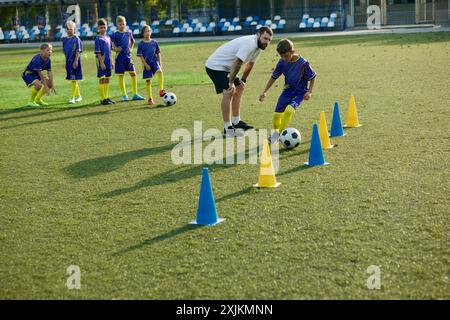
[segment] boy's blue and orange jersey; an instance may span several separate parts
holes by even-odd
[[[151,39],[151,40],[147,42],[143,40],[140,42],[137,51],[137,56],[140,57],[140,56],[144,57],[145,61],[150,65],[158,61],[157,56],[160,52],[159,46],[157,42],[153,39]]]
[[[66,65],[72,65],[74,62],[76,54],[76,52],[82,52],[82,43],[79,37],[75,35],[71,37],[69,37],[63,38],[62,43],[63,41],[63,51],[65,55],[66,59]],[[79,61],[80,63],[80,57],[79,59],[78,63]]]
[[[36,76],[39,76],[39,71],[48,70],[46,71],[51,71],[51,61],[49,57],[45,60],[42,58],[40,54],[36,54],[32,59],[27,66],[25,70],[25,73],[30,74],[32,74]]]
[[[111,51],[112,47],[112,43],[110,37],[106,35],[102,36],[97,36],[95,40],[94,53],[96,54],[100,54],[105,57],[104,58],[104,63],[106,67],[106,69],[112,69]],[[100,68],[99,64],[97,67]]]
[[[117,57],[125,58],[131,58],[131,50],[130,50],[132,45],[135,41],[133,36],[131,32],[129,31],[122,32],[118,31],[114,32],[110,40],[114,43],[115,47],[121,47],[122,49],[118,55]]]
[[[282,59],[280,59],[274,71],[273,70],[272,78],[275,79],[279,78],[283,74],[285,77],[285,88],[289,88],[295,91],[307,92],[307,83],[316,77],[316,73],[307,60],[302,57],[300,57],[297,61],[293,62],[287,62]]]

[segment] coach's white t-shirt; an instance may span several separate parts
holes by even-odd
[[[250,62],[255,62],[260,54],[262,50],[258,48],[257,35],[244,36],[232,40],[224,44],[218,48],[216,50],[208,59],[205,65],[207,68],[218,71],[224,71],[229,72],[231,68],[234,61],[238,58],[245,63]]]

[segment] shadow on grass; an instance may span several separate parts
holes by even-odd
[[[176,145],[174,144],[173,144],[163,146],[147,148],[125,152],[107,156],[90,159],[75,163],[65,168],[64,171],[74,178],[86,178],[95,176],[99,174],[114,171],[129,162],[143,157],[163,153],[169,151]]]
[[[239,197],[247,194],[253,192],[251,191],[255,191],[255,188],[253,187],[248,187],[246,188],[233,193],[223,196],[214,200],[216,201],[214,202],[218,203]]]
[[[187,224],[152,238],[147,239],[140,242],[136,244],[132,245],[112,254],[112,256],[119,256],[129,252],[137,250],[142,248],[148,246],[152,245],[161,241],[167,240],[174,237],[191,231],[199,228],[202,226],[196,225]]]

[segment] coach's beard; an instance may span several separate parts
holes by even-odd
[[[268,44],[265,44],[260,41],[260,39],[258,39],[257,42],[258,48],[262,50],[265,50],[267,48]]]

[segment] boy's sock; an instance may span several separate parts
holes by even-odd
[[[133,95],[137,94],[137,77],[135,76],[131,76],[131,82]]]
[[[38,93],[38,89],[37,91],[36,89],[33,84],[31,87],[31,95],[29,103],[30,102],[34,102],[36,97]]]
[[[75,98],[77,85],[77,81],[71,81],[71,90],[72,98]]]
[[[105,98],[105,95],[104,84],[102,83],[100,83],[98,88],[99,90],[101,100],[102,102]]]
[[[156,74],[158,85],[159,91],[164,90],[164,77],[162,71],[160,71],[160,70],[156,72]]]
[[[278,131],[281,125],[281,120],[283,113],[277,112],[275,112],[273,116],[273,128]]]
[[[109,83],[104,83],[103,86],[104,94],[104,98],[107,99],[109,98]]]
[[[80,92],[79,85],[78,81],[74,81],[76,82],[76,86],[75,95],[76,97],[80,97],[81,96]]]
[[[45,88],[43,85],[40,90],[38,92],[35,98],[35,101],[40,101],[44,95],[45,93]]]
[[[286,107],[286,108],[281,119],[281,124],[279,129],[279,133],[283,132],[283,131],[289,124],[290,123],[295,112],[295,109],[291,106],[290,105]]]
[[[124,78],[124,76],[125,75],[122,74],[118,75],[119,87],[121,91],[122,95],[122,96],[126,96],[127,95],[126,90]]]
[[[147,97],[148,99],[152,99],[152,81],[151,79],[146,81],[146,89]]]

